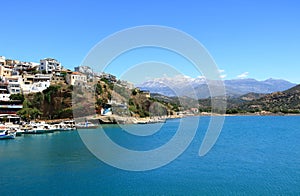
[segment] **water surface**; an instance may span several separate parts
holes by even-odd
[[[84,194],[119,195],[123,194],[138,195],[183,195],[216,194],[220,195],[229,194],[249,195],[300,194],[300,117],[294,116],[284,117],[272,116],[268,117],[250,116],[242,117],[226,117],[224,127],[216,144],[206,156],[199,157],[198,152],[209,121],[209,117],[200,117],[200,125],[196,136],[186,151],[170,164],[158,169],[142,172],[132,172],[120,170],[105,164],[92,155],[82,142],[77,132],[65,132],[42,135],[28,135],[11,140],[0,140],[0,170],[1,195],[30,195],[34,194],[63,195],[80,195]],[[149,150],[160,146],[172,138],[180,120],[168,120],[159,131],[152,136],[144,137],[132,136],[115,125],[103,126],[107,135],[117,143],[129,149],[142,150]],[[141,130],[149,125],[127,125],[131,126],[140,126]]]

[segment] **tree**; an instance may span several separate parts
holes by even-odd
[[[9,98],[11,99],[9,100],[19,100],[23,103],[25,99],[23,94],[19,93],[17,94],[11,94]]]
[[[98,95],[102,94],[103,90],[102,89],[101,84],[97,83],[95,86],[95,91],[97,95]]]
[[[132,91],[132,95],[135,96],[138,94],[138,90],[137,89],[133,89]]]
[[[23,119],[28,120],[32,120],[38,118],[42,113],[41,111],[36,108],[24,108],[20,110],[16,113]]]
[[[58,86],[52,85],[47,88],[48,89],[43,90],[43,92],[45,99],[49,102],[47,103],[51,103],[51,95],[57,93],[58,91],[61,87],[62,86],[56,85]]]

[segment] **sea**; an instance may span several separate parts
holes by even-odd
[[[156,124],[118,125],[102,125],[100,129],[59,132],[39,135],[25,135],[12,140],[0,140],[0,195],[300,195],[300,116],[228,116],[225,120],[222,130],[214,146],[205,156],[199,156],[199,150],[210,122],[210,117],[189,117],[184,119],[192,126],[185,124],[184,130],[188,131],[198,121],[196,133],[185,150],[169,162],[156,168],[136,171],[117,167],[91,152],[86,144],[81,138],[81,132],[94,135],[99,143],[108,139],[128,150],[147,152],[165,145],[172,140],[177,131],[182,119],[171,119],[160,125]],[[113,149],[106,149],[106,153],[116,160],[120,157]],[[157,130],[152,134],[148,133],[143,135],[143,131],[149,131],[153,127]],[[174,148],[165,152],[167,157],[178,149]],[[142,134],[136,135],[127,131],[131,129]],[[151,160],[151,156],[146,161],[153,162],[161,160]],[[180,136],[184,142],[185,133]],[[99,135],[99,132],[104,133],[106,137]],[[140,157],[136,157],[137,163]]]

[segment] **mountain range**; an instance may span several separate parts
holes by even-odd
[[[266,94],[252,93],[248,93],[241,96],[235,97],[228,97],[225,99],[219,97],[215,97],[215,99],[226,105],[226,114],[248,114],[255,113],[264,115],[273,114],[300,114],[300,85],[296,86],[284,91]],[[198,107],[200,112],[211,112],[212,98],[208,98],[196,100],[192,98],[188,97],[169,97],[159,94],[152,93],[151,97],[159,102],[163,102],[171,104],[182,110],[188,110],[189,108]]]
[[[140,89],[149,91],[152,93],[156,93],[171,97],[175,96],[180,97],[185,96],[193,98],[197,98],[201,99],[210,97],[210,94],[206,79],[203,77],[196,78],[192,78],[184,76],[178,76],[174,77],[169,77],[159,78],[147,81],[141,84],[137,85]],[[247,78],[249,79],[240,79],[224,80],[223,82],[225,86],[226,91],[226,95],[230,97],[237,97],[245,94],[255,92],[253,93],[265,94],[282,91],[289,89],[297,85],[288,81],[280,79],[273,79],[271,78],[263,81],[259,81],[255,79]]]

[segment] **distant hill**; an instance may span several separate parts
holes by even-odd
[[[182,76],[178,76],[173,78],[161,78],[153,80],[150,80],[141,84],[137,85],[141,89],[150,91],[152,93],[156,93],[171,97],[174,96],[185,96],[195,98],[206,98],[210,97],[209,89],[204,78],[191,78]],[[225,80],[224,83],[226,90],[227,96],[232,97],[237,97],[249,93],[253,92],[254,93],[265,94],[287,90],[297,85],[286,80],[276,79],[269,79],[262,81],[258,81],[254,79],[235,79],[233,80]]]
[[[275,113],[300,113],[300,85],[298,85],[294,87],[285,91],[272,93],[270,94],[265,95],[257,94],[250,94],[244,95],[238,98],[238,99],[243,101],[238,102],[237,100],[229,99],[228,103],[230,103],[228,108],[231,112],[256,112],[265,111]]]

